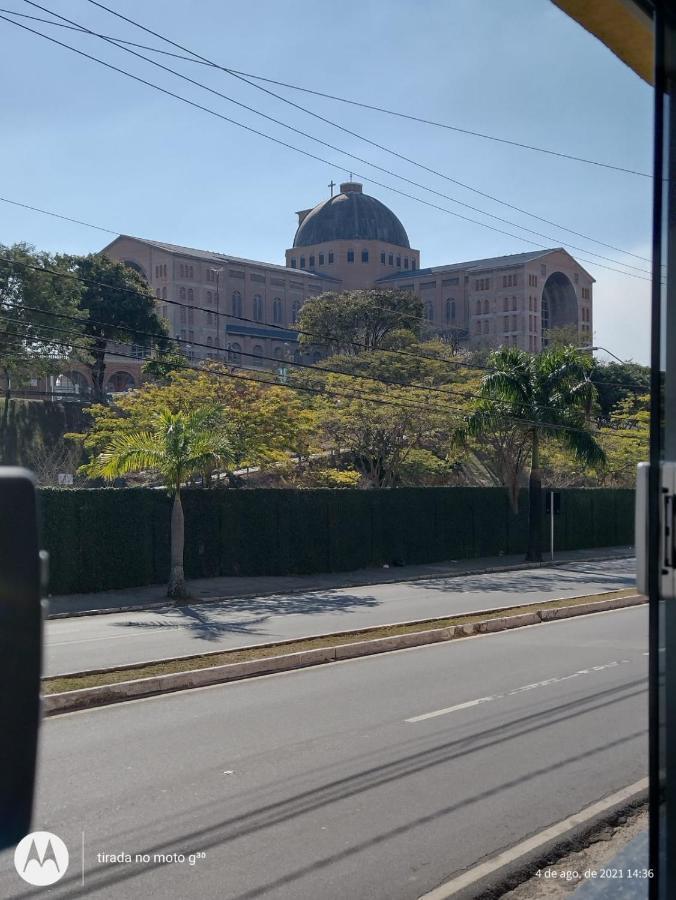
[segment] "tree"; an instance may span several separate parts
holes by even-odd
[[[318,369],[338,371],[350,375],[359,375],[392,383],[396,382],[414,385],[435,386],[451,385],[461,383],[472,377],[468,370],[463,367],[460,359],[449,345],[438,341],[415,342],[408,348],[406,353],[393,353],[386,349],[343,355],[332,356],[320,361],[317,365]]]
[[[560,446],[550,440],[543,444],[541,456],[542,468],[548,475],[548,480],[553,486],[562,487],[604,486],[613,487],[634,487],[637,463],[649,459],[650,401],[649,394],[638,396],[633,392],[617,404],[608,421],[602,421],[597,434],[603,445],[606,456],[605,464],[591,472],[564,452]]]
[[[605,462],[605,453],[588,423],[596,393],[590,378],[593,361],[574,347],[548,348],[536,356],[516,348],[502,348],[490,355],[489,362],[493,370],[482,379],[480,397],[467,421],[467,429],[475,436],[494,432],[495,428],[509,423],[527,439],[530,458],[529,494],[529,524],[527,560],[541,561],[541,536],[543,512],[540,461],[540,445],[544,436],[556,441],[570,453],[590,466]]]
[[[27,244],[17,244],[10,247],[0,246],[0,368],[5,380],[5,399],[2,420],[3,446],[6,434],[11,394],[14,381],[58,372],[62,369],[64,360],[78,358],[82,351],[71,348],[69,343],[83,335],[83,325],[72,317],[77,317],[81,287],[76,279],[63,276],[68,274],[58,258],[36,251]]]
[[[519,492],[522,486],[525,471],[530,455],[530,442],[528,433],[508,420],[496,421],[492,428],[484,431],[474,442],[473,450],[476,457],[486,468],[495,481],[507,489],[512,511],[518,513]]]
[[[166,351],[166,327],[163,320],[156,314],[154,297],[142,276],[129,266],[112,261],[100,253],[86,256],[63,257],[70,269],[84,283],[79,306],[89,314],[86,332],[91,338],[90,366],[94,397],[100,402],[105,401],[105,356],[111,342],[129,342],[148,349],[154,346]],[[150,335],[160,335],[156,339]]]
[[[175,601],[189,597],[185,584],[183,561],[184,553],[184,518],[181,497],[181,489],[185,481],[196,474],[201,474],[211,466],[226,459],[230,452],[218,422],[218,417],[213,407],[201,407],[188,414],[166,410],[158,412],[147,430],[113,434],[104,448],[85,468],[88,475],[111,480],[128,473],[149,470],[159,473],[174,495],[171,519],[171,561],[167,595]]]
[[[316,402],[320,442],[339,453],[349,453],[354,469],[361,473],[364,484],[369,487],[393,487],[401,482],[402,468],[410,458],[413,451],[426,450],[444,459],[450,436],[458,422],[452,411],[445,412],[443,399],[417,388],[396,388],[363,379],[332,374],[322,376],[322,383],[327,396]]]
[[[423,311],[422,303],[412,292],[397,290],[355,290],[340,293],[326,292],[306,301],[300,313],[299,330],[307,333],[300,336],[300,343],[325,348],[329,353],[349,355],[368,350],[405,345],[418,337],[421,331]]]
[[[590,377],[597,390],[601,418],[605,421],[609,420],[613,413],[627,397],[633,397],[650,392],[650,368],[630,361],[625,363],[612,362],[604,364],[597,363],[594,367]]]
[[[158,409],[187,414],[204,406],[216,408],[221,412],[222,429],[230,449],[226,462],[234,469],[264,465],[286,459],[292,454],[298,458],[306,457],[314,448],[315,416],[311,400],[274,384],[262,385],[224,376],[222,367],[208,362],[202,369],[182,369],[168,373],[166,382],[161,384],[147,383],[135,390],[119,396],[110,405],[95,405],[88,410],[93,422],[86,434],[69,436],[79,440],[90,455],[97,456],[115,434],[145,431],[151,427]],[[230,481],[235,480],[231,470],[225,470]]]
[[[190,365],[186,357],[181,351],[170,344],[166,349],[163,348],[143,365],[142,370],[145,379],[161,384],[168,384],[170,380],[170,373],[178,371],[188,368]]]
[[[636,468],[639,462],[647,461],[649,456],[650,416],[650,396],[647,394],[639,396],[632,392],[617,404],[607,427],[602,429],[607,450],[606,478],[612,485],[634,487],[636,478]]]
[[[546,342],[546,348],[573,347],[579,347],[591,343],[590,339],[585,339],[579,335],[577,325],[572,324],[553,327],[546,330],[544,334],[544,339]]]

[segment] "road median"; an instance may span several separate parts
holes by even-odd
[[[645,602],[645,598],[628,590],[596,595],[543,602],[538,608],[519,606],[468,615],[421,620],[260,645],[234,650],[217,651],[205,654],[76,673],[43,679],[43,711],[48,716],[170,692],[190,689],[382,653],[546,623],[561,619],[639,605]]]

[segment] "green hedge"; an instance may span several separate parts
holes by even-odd
[[[527,496],[523,491],[516,516],[510,508],[506,492],[498,488],[439,488],[360,491],[336,490],[186,490],[184,496],[186,536],[185,565],[187,578],[240,575],[275,575],[341,571],[386,564],[402,565],[525,552],[527,536]],[[50,553],[50,589],[53,594],[104,590],[164,582],[168,575],[171,498],[163,491],[137,488],[111,489],[40,489],[44,546]],[[561,492],[561,512],[556,518],[556,549],[563,550],[633,544],[633,490],[614,489],[569,489]],[[546,519],[542,548],[549,547],[549,523]]]

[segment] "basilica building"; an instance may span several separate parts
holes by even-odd
[[[535,353],[546,344],[548,329],[573,326],[582,345],[592,343],[592,277],[565,249],[555,248],[421,268],[421,251],[412,248],[406,230],[394,212],[376,198],[364,193],[361,183],[346,182],[311,209],[299,211],[296,231],[283,265],[234,257],[228,254],[121,235],[102,250],[110,258],[130,265],[144,277],[156,295],[158,310],[190,359],[215,359],[245,368],[276,368],[289,361],[316,362],[320,352],[299,345],[294,327],[305,300],[326,291],[378,288],[408,290],[421,298],[428,333],[452,335],[462,347],[516,346]],[[107,391],[125,390],[139,383],[145,349],[140,345],[131,351],[138,361],[111,354],[107,364]],[[79,381],[81,376],[73,371],[63,379]]]

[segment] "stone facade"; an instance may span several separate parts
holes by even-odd
[[[424,314],[433,331],[454,333],[461,344],[472,348],[511,345],[536,353],[546,345],[548,328],[576,328],[580,345],[591,345],[593,332],[592,301],[593,279],[566,250],[553,249],[466,262],[420,270],[410,274],[400,273],[379,279],[379,286],[412,290],[424,303]]]
[[[350,182],[340,185],[340,193],[321,202],[314,209],[299,211],[294,246],[287,250],[285,266],[122,235],[102,249],[105,254],[140,271],[155,294],[158,311],[190,360],[215,359],[245,368],[281,368],[286,361],[317,362],[319,352],[299,347],[294,326],[304,301],[323,292],[381,287],[409,290],[422,299],[429,334],[443,333],[469,348],[509,345],[537,353],[546,344],[548,328],[575,328],[581,345],[591,345],[593,332],[592,293],[594,279],[565,249],[555,248],[420,269],[420,251],[412,249],[400,220],[379,201],[363,193],[361,184]],[[112,392],[139,384],[145,352],[142,347],[119,346],[108,355],[106,388]],[[86,369],[78,366],[52,382],[56,389],[85,391],[88,385]]]

